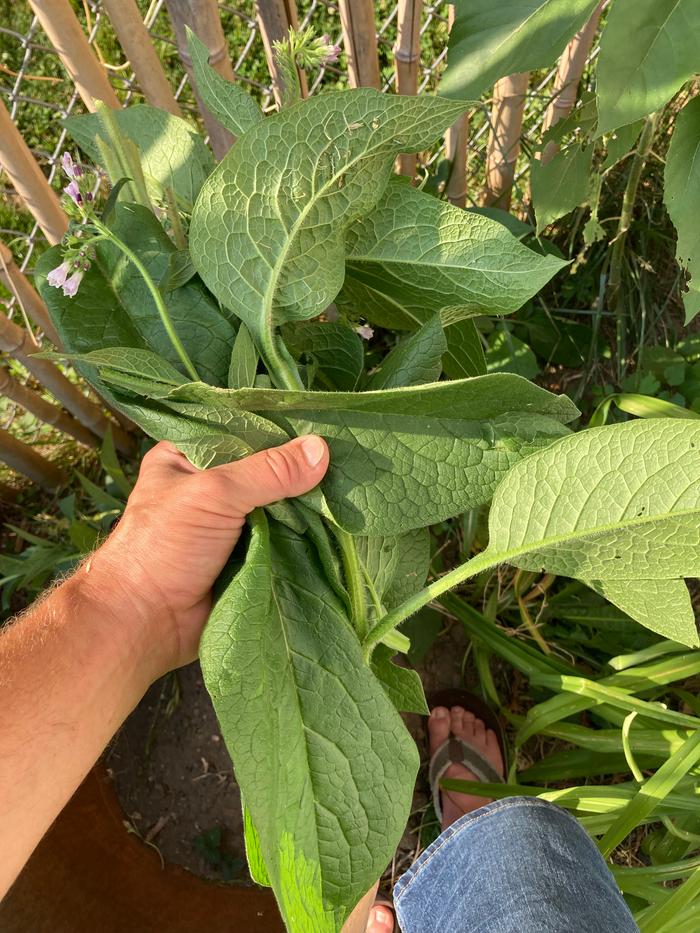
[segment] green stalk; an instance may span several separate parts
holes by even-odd
[[[188,248],[188,242],[184,232],[180,215],[172,188],[167,186],[164,189],[164,193],[167,215],[172,228],[174,242],[178,249],[185,250]]]
[[[366,636],[363,641],[363,649],[368,663],[375,646],[390,632],[407,618],[417,612],[426,605],[459,584],[487,569],[491,568],[501,562],[501,556],[485,551],[434,581],[385,616]]]
[[[362,568],[352,536],[342,529],[334,525],[332,528],[341,554],[346,584],[350,598],[353,625],[361,641],[367,637],[367,619],[364,581]]]
[[[635,151],[623,197],[620,217],[611,255],[608,284],[609,304],[616,317],[617,357],[618,379],[622,374],[622,362],[626,353],[626,307],[622,286],[622,274],[627,234],[632,222],[638,187],[645,164],[650,153],[658,118],[658,112],[647,117]]]
[[[160,291],[142,262],[134,252],[118,237],[98,219],[93,218],[89,221],[97,229],[121,251],[134,265],[142,277],[153,299],[165,330],[173,347],[190,377],[195,381],[201,381],[199,375],[177,333]]]

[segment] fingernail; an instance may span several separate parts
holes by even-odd
[[[316,467],[324,457],[326,450],[325,442],[319,437],[315,435],[310,435],[303,438],[301,442],[301,446],[303,454],[308,466],[312,468]]]

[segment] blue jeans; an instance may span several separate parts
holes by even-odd
[[[496,801],[464,816],[448,827],[399,880],[394,889],[394,905],[401,930],[405,933],[638,933],[638,929],[604,861],[591,839],[570,814],[551,804],[532,797],[515,797]]]

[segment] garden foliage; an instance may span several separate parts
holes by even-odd
[[[552,142],[563,148],[544,165],[538,152],[531,162],[533,203],[539,231],[580,205],[590,205],[593,215],[585,234],[589,241],[607,235],[597,222],[597,206],[602,180],[613,167],[639,145],[645,124],[653,126],[664,107],[681,92],[673,107],[679,112],[666,163],[665,203],[678,234],[677,258],[690,274],[689,290],[685,298],[686,323],[700,312],[700,248],[695,220],[700,210],[700,161],[697,157],[700,134],[700,112],[697,99],[687,96],[686,85],[698,72],[697,37],[700,32],[700,6],[693,0],[615,0],[603,14],[599,53],[592,66],[596,94],[583,98],[575,114],[552,127],[542,138],[543,147]],[[583,26],[598,5],[597,0],[509,0],[496,6],[488,0],[455,4],[456,18],[450,40],[447,68],[440,91],[450,98],[467,100],[478,97],[499,78],[513,73],[553,66],[576,31]]]
[[[578,578],[653,629],[692,645],[698,643],[683,577],[696,575],[700,498],[699,430],[693,421],[647,421],[571,434],[578,412],[572,402],[511,373],[487,374],[476,317],[514,312],[562,267],[562,260],[527,248],[503,225],[479,213],[465,212],[391,177],[397,154],[427,148],[465,110],[462,102],[439,97],[398,97],[364,89],[326,93],[263,118],[247,96],[211,71],[194,36],[191,51],[199,89],[207,105],[239,139],[216,168],[199,136],[185,122],[141,104],[117,114],[70,118],[68,128],[83,149],[109,172],[114,190],[101,216],[78,198],[71,243],[93,236],[74,298],[49,283],[63,256],[59,246],[41,257],[38,284],[71,360],[102,394],[153,437],[174,442],[198,467],[207,468],[313,431],[328,440],[332,462],[321,487],[298,499],[258,511],[251,517],[249,537],[220,579],[215,605],[201,643],[201,663],[245,801],[246,840],[252,874],[272,887],[291,930],[337,931],[390,859],[406,825],[418,763],[417,750],[397,711],[427,709],[418,677],[391,659],[410,644],[396,628],[414,609],[480,569],[503,562]],[[424,588],[428,567],[428,526],[491,502],[491,542],[484,553]],[[372,324],[404,333],[382,360],[367,366],[364,341]],[[658,610],[671,599],[678,610],[672,625]],[[579,19],[592,4],[578,3]],[[326,321],[334,301],[339,314]]]

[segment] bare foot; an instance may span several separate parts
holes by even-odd
[[[371,908],[366,928],[366,933],[391,933],[394,929],[394,916],[393,912],[388,906],[380,905],[376,905]]]
[[[455,706],[448,710],[445,706],[432,709],[428,724],[430,751],[431,757],[440,745],[452,735],[465,740],[482,754],[498,773],[503,774],[504,767],[498,739],[493,730],[487,729],[482,721],[461,707]],[[446,828],[461,816],[491,802],[488,798],[448,791],[442,791],[442,830]],[[444,774],[445,778],[468,780],[476,780],[475,775],[461,764],[452,764]]]

